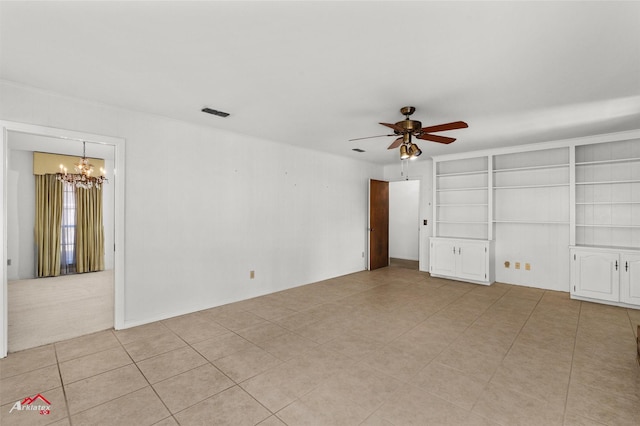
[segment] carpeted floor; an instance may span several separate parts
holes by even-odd
[[[114,279],[113,270],[57,277],[12,281],[8,282],[8,303],[9,307],[8,318],[8,352],[13,352],[112,328],[114,324]]]

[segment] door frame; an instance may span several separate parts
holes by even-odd
[[[392,187],[392,183],[416,182],[418,186],[416,216],[417,236],[418,261],[419,265],[421,261],[423,247],[422,242],[422,237],[423,233],[422,228],[423,227],[422,222],[423,220],[421,214],[421,203],[422,199],[421,195],[423,182],[420,176],[415,178],[408,178],[393,180],[389,180],[389,198],[391,202]],[[390,259],[391,257],[391,241],[392,237],[391,228],[391,204],[390,202],[389,211],[389,220],[390,224],[389,233]]]
[[[115,166],[113,182],[114,188],[114,329],[120,329],[124,327],[125,314],[124,310],[125,304],[124,298],[125,258],[124,254],[125,244],[125,139],[121,138],[25,123],[0,120],[0,126],[2,137],[2,161],[0,165],[0,185],[2,189],[3,206],[1,212],[0,238],[2,242],[0,249],[0,257],[3,263],[2,272],[2,288],[0,292],[0,358],[6,357],[8,350],[8,294],[7,271],[6,267],[7,263],[7,211],[9,134],[13,132],[77,141],[82,141],[113,146],[115,154]]]

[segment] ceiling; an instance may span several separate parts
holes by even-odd
[[[459,139],[449,146],[421,140],[420,147],[426,156],[468,151],[640,128],[640,2],[364,2],[245,2],[4,2],[0,3],[0,75],[2,79],[136,111],[141,111],[376,163],[389,164],[398,162],[398,150],[386,150],[394,137],[348,142],[353,138],[390,133],[378,123],[401,121],[400,107],[410,105],[417,107],[413,117],[425,126],[460,120],[466,121],[470,128],[440,133]],[[205,106],[231,113],[227,119],[205,114],[200,110]]]

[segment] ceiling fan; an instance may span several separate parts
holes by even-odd
[[[455,138],[431,134],[431,133],[464,128],[468,127],[467,123],[460,121],[425,127],[422,127],[422,122],[410,119],[410,116],[415,112],[415,108],[411,106],[407,106],[400,109],[401,114],[405,115],[405,119],[394,124],[386,123],[379,123],[382,125],[391,128],[394,132],[393,134],[373,136],[360,138],[350,139],[350,141],[389,136],[399,136],[387,149],[394,149],[400,146],[400,151],[401,159],[414,158],[420,155],[422,152],[415,143],[412,142],[412,137],[423,140],[426,140],[438,143],[447,144],[454,142]]]

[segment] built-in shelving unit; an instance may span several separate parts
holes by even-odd
[[[570,184],[569,161],[569,147],[563,147],[529,152],[518,152],[494,156],[493,160],[494,188],[493,186],[494,215],[493,222],[497,224],[503,223],[516,224],[542,224],[569,225],[569,188]]]
[[[570,239],[570,148],[566,146],[504,153],[493,155],[493,233],[495,241],[496,268],[496,280],[504,282],[525,285],[534,285],[541,281],[553,288],[561,287],[568,279],[566,264]],[[515,268],[519,262],[522,269]],[[507,268],[505,262],[510,263]]]
[[[467,240],[487,240],[491,249],[490,276],[501,282],[567,291],[570,281],[572,297],[621,304],[634,307],[640,306],[640,169],[640,129],[623,132],[558,141],[434,157],[434,235],[430,249],[437,250],[436,240],[457,240],[455,247],[461,246]],[[619,297],[596,297],[604,278],[612,267],[614,271],[624,268],[620,275]],[[434,263],[432,273],[451,276],[442,272],[456,262],[445,262],[443,253],[454,252],[448,248],[429,260]],[[613,282],[611,289],[619,285]]]
[[[435,232],[437,236],[444,237],[479,239],[488,239],[489,207],[489,170],[487,157],[437,162],[434,175],[435,187]]]
[[[575,242],[576,246],[595,246],[640,248],[640,139],[575,146]]]

